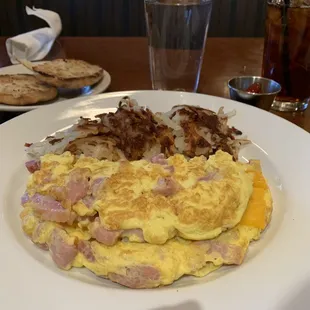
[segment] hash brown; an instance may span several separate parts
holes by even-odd
[[[97,119],[81,118],[78,122],[65,131],[59,131],[53,136],[47,137],[44,141],[27,144],[27,153],[32,157],[38,157],[49,153],[60,154],[68,150],[76,155],[84,154],[93,158],[111,160],[112,156],[104,156],[111,153],[122,153],[127,160],[149,159],[153,156],[162,153],[167,157],[180,153],[186,156],[191,157],[203,155],[207,158],[218,150],[222,150],[232,155],[237,161],[239,149],[243,145],[251,142],[239,136],[243,133],[233,127],[228,127],[228,118],[235,114],[235,111],[225,114],[222,108],[216,113],[207,109],[191,106],[177,106],[166,113],[154,113],[146,107],[138,105],[137,101],[125,96],[119,103],[119,107],[115,113],[104,113],[96,116]],[[112,142],[107,144],[106,139]]]

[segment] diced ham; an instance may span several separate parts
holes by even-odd
[[[70,212],[70,215],[68,221],[67,219],[67,224],[72,225],[78,217],[78,215],[74,212]]]
[[[53,261],[55,262],[57,266],[63,269],[67,269],[70,268],[72,263],[76,256],[78,252],[78,251],[75,245],[71,245],[65,242],[64,238],[61,234],[62,231],[58,229],[54,229],[51,235],[50,246],[50,250]]]
[[[70,179],[66,186],[67,192],[67,196],[66,198],[71,201],[71,204],[74,204],[86,196],[89,189],[89,184],[88,179],[83,170],[84,169],[76,169],[71,173],[69,177]]]
[[[96,260],[91,248],[90,242],[82,240],[79,240],[78,247],[78,251],[90,262],[95,262]]]
[[[114,282],[118,283],[124,286],[131,288],[150,288],[158,286],[160,283],[160,272],[154,267],[150,266],[146,266],[140,265],[142,266],[135,266],[126,268],[126,275],[117,274],[115,273],[109,273],[108,278]]]
[[[121,236],[122,232],[121,230],[108,230],[101,226],[100,225],[99,223],[95,221],[91,226],[91,231],[92,237],[96,239],[99,242],[108,246],[111,246],[115,244]]]
[[[30,200],[29,195],[26,191],[21,198],[21,204],[24,206],[28,201],[29,203],[29,198]]]
[[[218,181],[222,179],[222,177],[218,171],[213,171],[215,172],[212,172],[205,176],[198,178],[198,181],[207,181],[205,182],[212,181]]]
[[[91,186],[91,191],[93,196],[96,197],[98,193],[102,187],[102,185],[103,185],[106,178],[100,177],[102,178],[98,178],[94,180]]]
[[[168,163],[167,159],[166,159],[164,154],[161,153],[161,154],[156,155],[152,157],[150,161],[155,164],[159,164],[163,166],[164,168],[165,169],[171,173],[173,173],[175,170],[174,166],[170,166]]]
[[[228,244],[220,241],[214,240],[208,240],[206,241],[200,241],[195,243],[198,245],[203,246],[207,248],[207,254],[210,255],[219,256],[223,259],[224,263],[229,265],[232,264],[240,265],[242,262],[244,258],[244,254],[245,254],[242,247],[234,244]]]
[[[30,160],[25,163],[25,165],[27,169],[30,173],[34,173],[36,171],[40,170],[41,164],[40,166],[40,161],[36,160]]]
[[[235,264],[239,265],[242,263],[244,255],[243,256],[243,251],[242,247],[237,245],[231,244],[226,244],[218,242],[211,242],[211,249],[208,251],[216,252],[220,253],[222,256],[226,264]]]
[[[49,188],[49,194],[56,198],[59,201],[65,201],[67,196],[67,192],[66,187],[62,186],[58,186],[54,185]]]
[[[82,201],[85,205],[87,208],[91,209],[95,199],[91,196],[87,195],[89,196],[85,196],[82,200]]]
[[[175,194],[180,190],[180,186],[170,177],[161,178],[163,177],[159,178],[157,185],[153,190],[154,193],[160,194],[164,196],[170,196]]]
[[[122,232],[122,231],[115,230],[117,231],[111,231],[107,230],[102,227],[99,227],[95,232],[95,236],[96,240],[106,245],[111,246],[115,244],[118,240]]]
[[[100,219],[97,217],[94,222],[92,222],[90,226],[90,230],[92,237],[96,239],[99,242],[108,246],[111,246],[115,244],[119,239],[128,237],[131,235],[136,235],[140,240],[140,242],[145,242],[143,231],[140,229],[115,230],[108,230],[103,227],[100,223]]]
[[[168,163],[167,159],[166,159],[164,154],[161,153],[161,154],[156,155],[151,158],[151,163],[163,165],[168,165]]]
[[[33,205],[32,206],[39,215],[40,215],[42,220],[52,221],[60,223],[64,223],[69,221],[71,218],[70,210],[63,208],[63,207],[60,202],[59,202],[52,198],[53,197],[43,195],[36,193],[35,195],[29,198],[29,202]]]

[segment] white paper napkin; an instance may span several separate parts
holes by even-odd
[[[32,9],[26,6],[26,11],[28,15],[34,15],[46,21],[49,27],[42,28],[7,39],[6,44],[7,51],[11,61],[14,64],[18,63],[15,58],[24,59],[31,61],[41,60],[46,57],[52,47],[55,40],[58,36],[62,29],[62,25],[60,17],[58,14],[52,11],[34,8]]]

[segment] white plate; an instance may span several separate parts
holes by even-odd
[[[174,92],[147,91],[143,92],[130,92],[110,93],[92,97],[61,102],[20,116],[0,126],[0,172],[0,305],[0,309],[38,309],[42,307],[46,310],[63,309],[83,310],[87,309],[146,310],[186,310],[223,309],[254,310],[277,309],[292,310],[309,309],[310,295],[310,248],[309,244],[310,232],[310,197],[309,193],[310,177],[310,135],[296,126],[267,112],[229,100],[204,95]],[[20,200],[28,174],[23,165],[26,158],[23,143],[37,141],[48,135],[75,122],[81,115],[90,117],[103,112],[114,111],[120,98],[128,94],[137,100],[142,105],[147,105],[155,111],[165,111],[177,104],[192,104],[216,110],[223,105],[226,111],[237,109],[237,114],[229,123],[240,129],[253,141],[253,145],[245,147],[240,155],[242,160],[253,158],[261,160],[264,173],[269,182],[274,199],[274,210],[271,224],[260,241],[251,245],[245,262],[240,267],[227,267],[201,279],[190,277],[182,278],[172,286],[149,290],[131,290],[96,277],[82,269],[76,269],[66,272],[57,269],[48,254],[34,246],[22,233],[19,220]]]
[[[60,90],[60,96],[54,100],[45,103],[43,102],[38,104],[32,105],[21,106],[0,104],[0,111],[20,112],[24,112],[36,109],[40,107],[52,104],[56,102],[67,100],[69,95],[71,97],[80,97],[99,94],[105,91],[109,86],[111,82],[111,78],[110,74],[106,71],[104,71],[104,75],[103,79],[96,84],[92,86],[85,87],[81,89],[76,91],[71,91],[68,95],[65,90]],[[9,74],[33,74],[33,72],[20,64],[16,64],[18,65],[13,65],[1,68],[0,69],[0,75]],[[39,63],[45,63],[44,62],[36,62]]]

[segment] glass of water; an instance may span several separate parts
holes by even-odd
[[[149,52],[151,76],[153,89],[168,90],[179,90],[193,92],[197,91],[203,59],[207,34],[212,8],[212,0],[144,0],[145,6],[145,11],[149,44]]]

